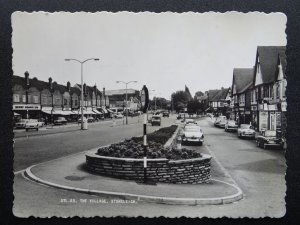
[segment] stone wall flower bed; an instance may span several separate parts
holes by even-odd
[[[150,180],[154,182],[181,183],[197,184],[199,183],[208,182],[210,178],[210,164],[211,156],[199,153],[195,151],[186,149],[177,149],[171,144],[167,147],[163,145],[168,141],[168,143],[172,143],[172,139],[177,138],[178,127],[174,125],[173,126],[161,129],[149,135],[148,141],[147,158],[147,175]],[[143,180],[144,176],[143,165],[143,160],[144,154],[142,142],[142,137],[134,137],[131,139],[105,147],[99,148],[97,152],[86,154],[86,163],[87,169],[97,174],[109,176],[118,178],[136,180]]]
[[[178,184],[197,184],[210,181],[210,164],[211,156],[203,153],[201,158],[188,159],[184,160],[171,160],[162,158],[158,159],[147,159],[147,175],[150,180],[154,182],[162,182]],[[109,176],[117,178],[140,181],[142,181],[144,177],[143,168],[143,159],[121,158],[101,156],[91,153],[86,154],[86,161],[87,169],[92,172],[101,175]]]

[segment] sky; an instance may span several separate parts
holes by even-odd
[[[124,12],[112,13],[108,12],[90,13],[80,12],[76,13],[60,12],[55,13],[37,12],[33,13],[15,12],[12,16],[12,25],[13,67],[14,75],[23,76],[25,71],[29,72],[31,78],[36,77],[40,80],[48,81],[49,76],[58,83],[66,85],[68,80],[73,85],[80,82],[80,64],[73,61],[66,62],[64,58],[74,58],[82,61],[89,58],[99,58],[99,61],[89,61],[83,64],[83,81],[92,87],[95,83],[100,91],[104,87],[108,90],[123,89],[126,85],[116,83],[117,79],[126,82],[135,80],[138,82],[129,84],[128,88],[140,90],[144,84],[151,90],[150,97],[163,97],[170,99],[171,94],[178,90],[183,90],[186,84],[193,96],[195,92],[231,86],[233,68],[250,68],[254,67],[257,45],[274,45],[279,46],[286,45],[286,16],[281,13],[266,14],[255,12],[245,14],[236,12],[218,13],[211,12],[202,14],[198,13],[151,13],[147,12],[139,13]]]

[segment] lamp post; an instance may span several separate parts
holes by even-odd
[[[126,85],[126,98],[125,96],[126,100],[125,99],[126,103],[126,126],[128,123],[128,116],[127,101],[127,85],[131,83],[137,83],[137,81],[131,81],[127,82],[121,81],[116,81],[116,83],[122,83]]]
[[[90,58],[83,61],[77,60],[78,59],[69,58],[64,60],[67,61],[75,61],[81,64],[81,105],[80,103],[81,107],[81,130],[83,130],[83,64],[87,62],[92,60],[97,61],[99,61],[99,58]]]

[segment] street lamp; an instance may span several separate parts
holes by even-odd
[[[75,59],[71,58],[68,58],[64,60],[67,61],[75,61],[81,64],[81,130],[83,130],[83,64],[87,62],[92,60],[97,61],[99,61],[99,58],[90,58],[83,61],[82,61]]]
[[[126,101],[125,99],[126,103],[126,124],[128,124],[128,116],[127,101],[127,85],[131,83],[137,83],[137,81],[131,81],[127,82],[121,81],[116,81],[116,83],[122,83],[126,85]]]

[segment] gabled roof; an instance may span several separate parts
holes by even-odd
[[[86,85],[86,91],[88,95],[92,96],[92,94],[94,91],[94,86],[90,86]],[[81,84],[75,84],[74,87],[75,89],[77,85],[78,88],[76,89],[79,90],[79,94],[81,90]],[[96,87],[96,94],[101,96],[102,95],[101,91],[99,91]]]
[[[273,82],[277,79],[278,71],[278,66],[281,61],[283,68],[283,72],[285,73],[286,62],[286,58],[285,53],[286,47],[284,46],[258,46],[257,48],[257,52],[255,66],[255,73],[256,75],[256,70],[258,62],[258,59],[260,65],[263,83],[269,83]]]
[[[229,88],[222,88],[221,90],[217,90],[217,94],[213,97],[212,101],[221,101],[225,100],[229,90]]]
[[[254,73],[254,69],[250,68],[234,68],[233,71],[233,78],[232,87],[232,91],[233,93],[233,88],[235,84],[236,92],[237,94],[245,92],[248,88],[252,86],[253,82]]]
[[[209,90],[208,93],[208,97],[209,101],[214,101],[215,96],[219,93],[219,90]]]
[[[29,78],[29,87],[35,87],[40,91],[42,91],[44,89],[48,89],[49,87],[48,83],[37,79],[36,77],[32,78]],[[26,82],[25,77],[21,77],[19,76],[13,75],[13,84],[17,84],[23,86],[21,87],[26,88]]]

